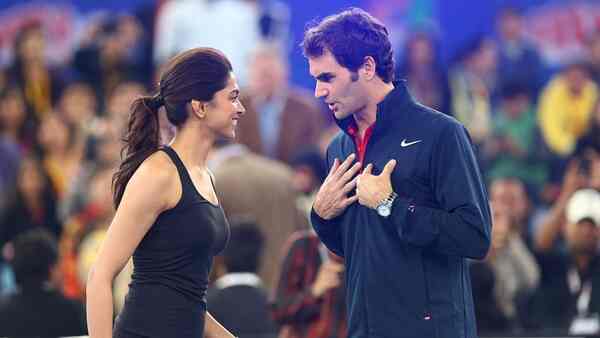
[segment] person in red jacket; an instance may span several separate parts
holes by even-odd
[[[273,304],[273,316],[281,327],[279,338],[345,338],[347,332],[343,277],[344,266],[341,258],[327,250],[313,231],[298,231],[291,236],[285,246],[286,253],[280,272],[280,278],[276,291]]]

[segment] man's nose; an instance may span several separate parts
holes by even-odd
[[[324,86],[318,82],[317,83],[315,87],[315,91],[314,94],[316,98],[319,98],[327,96],[328,93],[326,88],[324,88]]]

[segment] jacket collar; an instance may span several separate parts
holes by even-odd
[[[373,132],[373,134],[381,133],[382,127],[394,122],[400,118],[399,111],[407,111],[402,108],[410,104],[414,104],[415,102],[408,90],[405,80],[393,81],[394,88],[377,106],[377,112],[375,126]],[[349,134],[349,129],[356,128],[356,124],[353,114],[341,120],[334,119],[335,121],[345,134]]]

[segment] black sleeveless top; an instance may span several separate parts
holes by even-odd
[[[178,171],[182,188],[181,198],[175,207],[161,213],[133,253],[134,270],[123,310],[119,316],[115,328],[115,337],[203,337],[205,299],[213,257],[224,249],[229,235],[229,226],[221,206],[213,204],[201,196],[195,187],[184,165],[174,150],[168,146],[160,149],[170,157]]]

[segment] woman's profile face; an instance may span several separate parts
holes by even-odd
[[[231,72],[226,87],[216,93],[213,98],[207,105],[205,121],[208,127],[212,130],[219,136],[231,139],[235,138],[236,134],[236,128],[238,121],[244,113],[245,109],[239,99],[240,91],[234,74]]]

